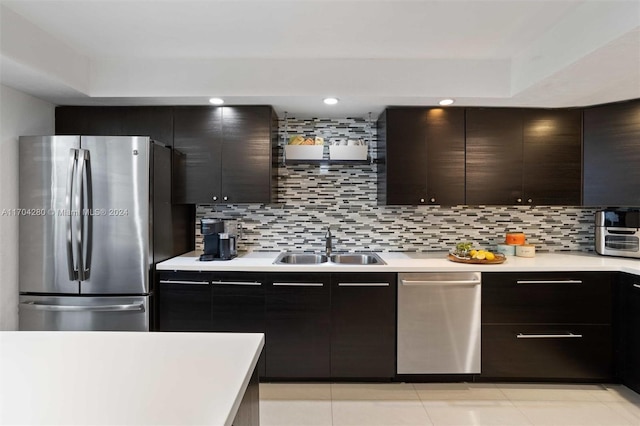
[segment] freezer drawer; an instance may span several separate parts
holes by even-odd
[[[464,273],[428,273],[412,274],[406,273],[398,275],[397,346],[397,374],[471,374],[480,373],[481,293],[481,274],[476,272]]]
[[[21,295],[19,301],[19,330],[24,331],[149,331],[149,296],[95,297],[74,296],[66,297]]]

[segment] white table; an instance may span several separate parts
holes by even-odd
[[[143,425],[232,425],[248,388],[252,389],[252,403],[257,406],[257,375],[253,374],[264,344],[264,334],[224,333],[48,332],[0,332],[0,424]]]

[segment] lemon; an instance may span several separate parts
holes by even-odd
[[[495,259],[495,255],[491,252],[487,252],[485,255],[486,260],[488,260],[490,261]]]
[[[474,249],[469,252],[469,253],[472,258],[475,257],[478,252],[478,251]]]
[[[475,257],[476,259],[481,260],[485,259],[485,255],[486,256],[484,252],[478,252]]]

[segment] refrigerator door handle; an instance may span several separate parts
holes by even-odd
[[[77,185],[75,197],[75,205],[77,209],[78,216],[76,223],[76,248],[77,262],[78,278],[81,282],[85,280],[85,270],[84,263],[83,242],[84,214],[83,208],[84,206],[84,176],[86,163],[85,156],[86,150],[80,149],[78,162],[79,164],[77,176]]]
[[[54,311],[93,312],[138,311],[144,312],[145,308],[143,303],[129,304],[103,305],[89,306],[91,305],[60,305],[34,302],[28,302],[20,303],[21,307],[32,309],[48,311]]]
[[[78,279],[77,269],[75,267],[75,263],[73,245],[73,234],[72,230],[73,214],[73,193],[74,175],[76,171],[77,161],[77,149],[71,148],[69,154],[69,160],[65,200],[65,204],[67,211],[62,213],[66,215],[66,238],[67,242],[66,246],[67,256],[67,263],[69,276],[69,280],[74,281]]]
[[[87,227],[86,228],[86,241],[84,241],[84,252],[86,256],[84,263],[84,280],[89,279],[90,275],[92,250],[93,230],[93,216],[94,212],[93,205],[93,193],[91,171],[90,151],[84,149],[85,155],[84,154],[85,168],[85,176],[86,180],[85,182],[87,190],[86,208],[88,209],[88,214],[86,220]]]

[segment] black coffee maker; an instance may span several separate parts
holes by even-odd
[[[237,225],[234,223],[225,224],[224,220],[209,218],[202,218],[200,221],[201,233],[203,237],[204,248],[203,253],[200,257],[200,261],[229,260],[237,256],[237,236],[235,232]]]

